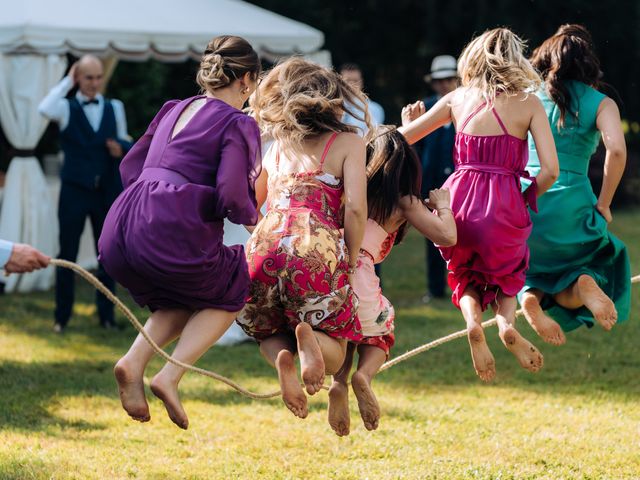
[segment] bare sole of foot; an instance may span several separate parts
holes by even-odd
[[[187,429],[189,424],[188,418],[181,404],[176,386],[170,382],[166,382],[158,375],[156,375],[151,382],[150,388],[154,395],[163,402],[169,417],[172,421],[175,424],[182,429]]]
[[[278,375],[283,401],[289,410],[296,416],[300,418],[306,418],[308,414],[307,399],[305,394],[297,377],[295,365],[294,356],[291,352],[283,351],[278,356],[275,363]]]
[[[500,334],[501,339],[506,347],[517,359],[522,367],[532,372],[537,372],[543,367],[543,356],[536,347],[527,340],[513,327],[508,327],[505,331]]]
[[[611,330],[617,321],[617,312],[615,305],[607,295],[602,291],[593,278],[588,275],[582,275],[577,279],[578,294],[583,303],[591,312],[598,323],[607,331]]]
[[[546,342],[553,345],[558,346],[562,345],[566,342],[566,338],[559,324],[544,313],[537,298],[532,295],[525,295],[522,300],[522,306],[525,318],[536,333]]]
[[[351,382],[353,390],[358,402],[358,406],[365,428],[370,431],[378,429],[380,415],[380,408],[376,397],[371,387],[370,382],[366,376],[360,372],[356,371],[351,378]]]
[[[496,372],[495,367],[495,360],[486,342],[483,330],[481,326],[477,325],[468,330],[467,334],[474,368],[478,376],[485,382],[489,382],[493,380]]]
[[[297,343],[297,348],[300,358],[301,374],[303,382],[309,395],[313,395],[321,390],[324,383],[325,373],[325,366],[320,347],[311,327],[308,323],[302,322],[296,326],[295,332]]]
[[[143,379],[134,379],[125,363],[121,360],[114,366],[114,373],[118,386],[119,394],[123,408],[132,419],[142,422],[148,422],[150,419],[150,413],[144,390],[144,386]]]

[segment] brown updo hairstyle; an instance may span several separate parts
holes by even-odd
[[[202,57],[196,79],[203,92],[211,92],[229,85],[235,80],[243,77],[246,73],[250,73],[253,80],[257,80],[261,69],[259,57],[248,41],[241,37],[229,35],[223,35],[214,38],[210,41]]]
[[[584,26],[575,24],[565,24],[560,27],[555,34],[543,42],[534,52],[531,60],[533,65],[540,73],[545,83],[545,88],[549,96],[558,107],[560,112],[558,123],[559,128],[564,127],[567,114],[577,117],[577,112],[572,111],[570,93],[565,83],[568,79],[578,81],[597,89],[599,88],[602,74],[599,61],[594,51],[591,35]]]
[[[357,128],[343,123],[342,118],[345,112],[365,122],[369,129],[371,125],[365,95],[352,87],[336,72],[298,57],[293,57],[274,67],[262,81],[255,96],[250,100],[254,115],[264,134],[279,142],[286,148],[297,150],[306,138],[316,136],[326,132],[348,132],[357,133]]]

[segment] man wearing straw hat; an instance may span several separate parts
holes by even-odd
[[[422,194],[424,198],[428,197],[429,191],[441,186],[454,169],[453,160],[453,151],[455,132],[454,126],[450,123],[435,131],[414,145],[419,156],[423,167]],[[403,124],[409,123],[412,114],[416,116],[420,115],[430,108],[442,97],[457,88],[458,84],[456,59],[448,54],[434,57],[431,66],[431,72],[423,78],[431,87],[435,94],[412,106],[403,108],[402,116]],[[422,299],[424,303],[428,303],[432,298],[441,298],[445,296],[445,288],[446,266],[438,250],[431,242],[427,240],[427,290]]]

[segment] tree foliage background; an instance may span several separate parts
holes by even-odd
[[[622,100],[621,109],[626,126],[630,158],[624,186],[618,198],[628,202],[633,196],[640,202],[640,91],[640,0],[619,0],[615,2],[588,0],[425,0],[250,0],[251,3],[313,26],[326,34],[324,48],[330,50],[335,67],[346,62],[358,63],[363,70],[367,93],[386,109],[386,123],[398,123],[401,106],[431,93],[422,78],[428,71],[433,57],[442,54],[458,55],[469,40],[486,29],[501,26],[509,27],[527,41],[530,52],[563,23],[581,23],[591,30],[604,74],[603,80],[615,88]],[[150,61],[143,63],[120,62],[109,85],[107,95],[124,100],[131,136],[139,137],[164,101],[173,98],[184,98],[198,92],[194,81],[197,63],[166,64]],[[45,137],[41,149],[55,149],[55,131]],[[601,162],[594,162],[592,177],[597,185],[601,170]]]

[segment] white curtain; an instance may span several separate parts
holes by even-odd
[[[30,150],[35,148],[47,125],[47,120],[37,112],[38,103],[60,79],[66,67],[66,58],[58,55],[0,55],[0,123],[7,138],[15,149]],[[0,238],[21,243],[28,243],[48,255],[57,255],[58,220],[43,173],[36,157],[13,157],[7,172],[0,219]],[[53,280],[53,269],[49,268],[25,275],[13,275],[5,279],[7,291],[25,292],[35,290],[45,290],[51,287]]]

